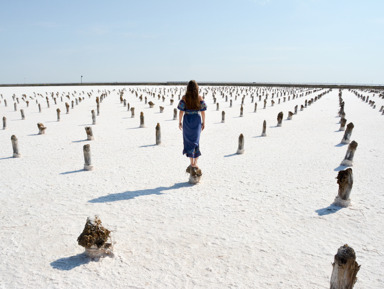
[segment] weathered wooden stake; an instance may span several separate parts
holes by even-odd
[[[340,126],[339,131],[343,131],[345,130],[345,126],[347,121],[343,116],[340,120]]]
[[[243,105],[241,105],[240,112],[240,117],[243,117]]]
[[[140,128],[144,128],[145,127],[144,124],[144,113],[142,112],[140,112]]]
[[[353,160],[356,149],[358,145],[358,143],[354,141],[352,141],[349,145],[347,151],[347,152],[344,159],[341,163],[342,166],[353,166]]]
[[[69,110],[70,106],[66,101],[65,105],[66,109],[66,114],[69,114]]]
[[[293,114],[293,112],[289,111],[288,114],[288,118],[286,119],[291,120],[292,120]]]
[[[353,169],[349,168],[348,169],[341,171],[339,171],[337,177],[336,176],[337,182],[339,186],[338,192],[338,196],[336,196],[334,203],[334,205],[341,207],[348,207],[350,203],[350,194],[352,189],[353,183],[353,177],[352,170]]]
[[[20,109],[21,117],[23,121],[25,118],[24,110],[22,109]]]
[[[225,121],[225,111],[222,111],[222,118],[221,122],[224,123]]]
[[[347,126],[347,130],[346,128],[342,141],[341,139],[341,143],[346,144],[350,143],[350,139],[354,125],[351,121]]]
[[[85,129],[87,136],[87,140],[94,140],[93,131],[92,133],[92,128],[90,127],[85,127]]]
[[[265,137],[266,135],[266,120],[264,120],[263,123],[263,128],[261,136]]]
[[[161,106],[158,108],[160,109],[160,113],[163,113],[164,109],[164,108],[165,107]]]
[[[160,125],[158,122],[155,128],[156,132],[156,145],[160,145],[161,143],[161,134]]]
[[[17,111],[17,103],[15,101],[14,106],[14,111]]]
[[[277,118],[277,122],[278,120],[277,126],[280,127],[282,126],[283,114],[283,112],[279,112]]]
[[[216,103],[216,111],[219,111],[219,103]]]
[[[60,112],[61,112],[59,108],[57,108],[56,112],[57,110],[57,121],[60,121]]]
[[[41,123],[37,123],[37,126],[39,130],[39,133],[37,134],[45,134],[46,127]]]
[[[155,104],[151,101],[148,102],[150,108],[153,108]]]
[[[243,154],[244,152],[244,138],[243,134],[240,134],[238,143],[238,147],[237,154]]]
[[[97,103],[97,114],[99,117],[100,111],[100,103]]]
[[[232,99],[230,99],[230,107],[232,107]]]
[[[254,110],[255,114],[257,111],[257,103],[255,103]]]
[[[3,130],[7,129],[6,128],[6,117],[5,116],[2,118],[3,122]]]
[[[11,139],[13,150],[13,157],[16,158],[20,158],[21,156],[20,152],[19,154],[18,144],[18,140],[16,136],[12,134]]]
[[[177,110],[178,109],[174,108],[173,113],[173,120],[176,120],[177,118]]]
[[[96,118],[95,111],[93,110],[91,110],[92,118],[92,124],[95,125],[96,123]]]
[[[84,170],[88,171],[93,170],[93,165],[92,167],[91,160],[90,146],[91,145],[87,144],[83,146],[84,162],[85,160],[84,166]]]
[[[339,248],[337,253],[334,257],[334,263],[332,263],[333,268],[330,283],[330,289],[353,289],[355,283],[356,283],[357,279],[356,277],[360,267],[356,261],[356,256],[354,250],[346,244]]]
[[[135,108],[133,107],[131,107],[130,111],[131,109],[131,118],[134,118],[135,114]]]

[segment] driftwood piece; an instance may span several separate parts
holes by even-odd
[[[11,139],[13,150],[13,157],[15,158],[19,158],[21,157],[21,153],[20,155],[18,145],[18,140],[16,136],[12,134]]]
[[[346,144],[350,143],[350,139],[354,126],[354,125],[352,122],[348,124],[343,137],[341,141],[341,143]]]
[[[88,256],[93,258],[100,257],[111,254],[113,249],[112,245],[111,236],[110,237],[111,231],[102,226],[101,220],[96,215],[93,219],[88,217],[84,228],[82,232],[77,239],[79,245],[85,248],[85,251]]]
[[[87,140],[94,140],[93,132],[91,127],[85,127],[85,129],[87,136]]]
[[[83,146],[84,162],[84,170],[89,171],[93,170],[93,165],[91,163],[91,157],[90,146],[91,145],[87,144]]]
[[[361,266],[356,262],[356,256],[354,250],[346,244],[338,249],[337,253],[334,257],[334,263],[332,264],[333,268],[330,283],[330,289],[352,289],[357,280],[357,274]]]
[[[37,126],[39,130],[39,133],[37,134],[45,134],[46,127],[41,123],[37,123]]]
[[[158,122],[155,128],[156,132],[155,135],[156,133],[156,145],[160,145],[161,143],[161,132],[160,125]]]
[[[347,152],[344,159],[341,163],[342,166],[353,166],[353,160],[356,149],[358,145],[358,143],[354,141],[352,141],[349,145],[347,151]]]
[[[244,138],[243,134],[240,134],[238,141],[238,149],[236,153],[239,154],[243,154],[244,152]]]
[[[350,194],[352,189],[353,183],[353,175],[352,170],[353,169],[349,168],[348,169],[341,171],[339,171],[337,177],[336,176],[337,182],[338,186],[339,184],[338,194],[335,199],[334,204],[335,205],[341,207],[348,207],[350,203]]]

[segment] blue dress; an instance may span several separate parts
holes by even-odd
[[[201,130],[201,118],[198,111],[205,111],[207,108],[205,101],[200,101],[200,109],[196,110],[192,110],[186,109],[186,104],[184,100],[180,100],[177,108],[182,111],[184,111],[183,124],[183,141],[184,145],[183,154],[185,154],[191,158],[198,158],[201,154],[199,147],[199,143]]]

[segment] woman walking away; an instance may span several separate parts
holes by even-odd
[[[200,135],[201,131],[205,129],[205,111],[207,107],[205,102],[199,94],[199,87],[195,80],[191,80],[188,84],[186,93],[180,101],[178,105],[179,113],[179,127],[183,132],[183,141],[184,145],[183,154],[186,154],[190,159],[190,166],[188,166],[186,172],[190,173],[193,172],[201,176],[201,170],[198,169],[197,162],[198,158],[201,154],[199,147]]]

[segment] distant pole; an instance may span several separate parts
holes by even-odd
[[[82,80],[83,76],[81,74],[81,83],[82,85]]]

